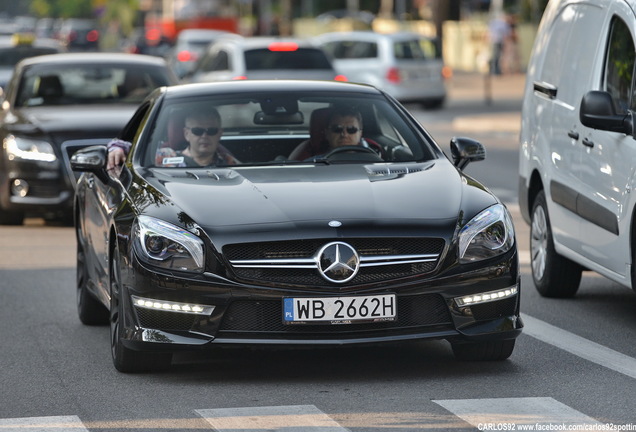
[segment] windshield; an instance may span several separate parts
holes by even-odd
[[[311,92],[305,94],[272,92],[259,95],[192,99],[186,101],[164,102],[148,137],[142,162],[145,167],[183,167],[320,163],[326,164],[399,162],[427,160],[433,157],[433,152],[425,137],[408,118],[382,96],[339,93],[330,94]]]
[[[129,65],[103,65],[89,64],[81,65],[73,64],[30,68],[24,72],[15,106],[37,106],[116,103],[138,104],[153,90],[158,87],[169,84],[169,80],[165,72],[156,67]]]
[[[247,71],[252,71],[284,69],[322,69],[331,70],[332,66],[324,52],[318,49],[308,48],[301,48],[290,50],[284,50],[274,51],[270,49],[262,48],[264,49],[254,49],[245,51],[245,65]]]

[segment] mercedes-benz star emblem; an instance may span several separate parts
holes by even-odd
[[[336,283],[344,283],[350,281],[357,273],[359,269],[360,259],[355,249],[346,243],[340,242],[332,242],[322,247],[317,254],[317,262],[321,274],[326,280]]]

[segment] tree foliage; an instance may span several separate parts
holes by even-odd
[[[81,18],[89,18],[94,16],[93,0],[31,0],[30,11],[35,15],[41,17],[68,18],[72,17]]]

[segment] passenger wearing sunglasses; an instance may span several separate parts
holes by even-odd
[[[186,117],[183,132],[188,145],[183,151],[178,152],[171,148],[161,148],[157,151],[156,162],[158,166],[185,166],[234,165],[238,163],[237,159],[226,149],[220,145],[220,138],[222,134],[221,119],[217,110],[209,109],[204,112],[200,111],[191,113]],[[113,140],[108,145],[109,152],[107,169],[114,169],[123,163],[130,147],[130,143],[119,140]]]

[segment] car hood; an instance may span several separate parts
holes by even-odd
[[[482,185],[462,176],[446,159],[420,163],[396,164],[266,167],[256,168],[177,170],[162,169],[149,172],[145,179],[162,195],[160,199],[172,205],[149,206],[158,199],[156,194],[147,190],[138,202],[146,206],[139,211],[151,214],[157,209],[177,209],[177,213],[152,215],[178,223],[191,222],[201,227],[218,241],[220,235],[261,236],[271,234],[273,238],[281,237],[276,232],[284,231],[292,238],[296,229],[302,229],[303,235],[327,236],[331,226],[341,224],[347,235],[354,235],[356,230],[368,234],[370,228],[394,235],[416,235],[423,230],[439,229],[447,233],[456,228],[457,218],[463,214],[468,217],[497,201]]]
[[[136,108],[136,105],[128,105],[118,104],[116,105],[80,105],[49,107],[31,107],[14,110],[13,115],[5,119],[5,124],[11,132],[34,134],[47,134],[51,136],[57,141],[62,141],[73,138],[88,138],[115,137],[132,116]]]

